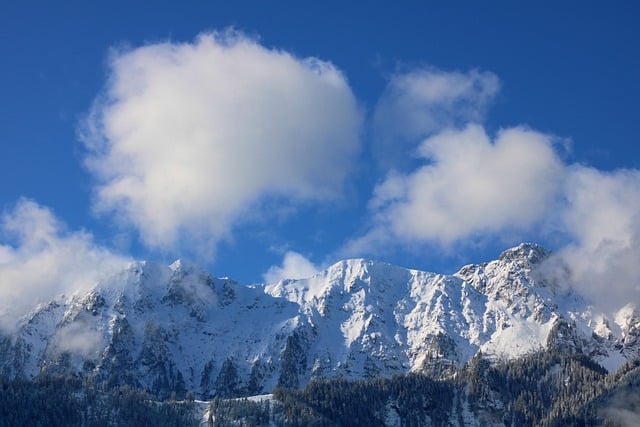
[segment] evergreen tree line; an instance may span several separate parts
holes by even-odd
[[[612,374],[582,354],[564,354],[558,351],[540,351],[515,360],[493,363],[478,355],[463,367],[445,378],[416,373],[368,380],[348,381],[343,378],[315,380],[302,389],[295,388],[295,384],[283,382],[274,391],[274,400],[257,401],[219,397],[209,403],[209,425],[214,426],[384,426],[393,421],[402,426],[437,426],[464,425],[470,416],[481,424],[503,423],[507,426],[591,426],[624,427],[640,424],[640,360],[629,361]],[[128,385],[110,386],[108,382],[97,383],[75,376],[58,376],[44,375],[32,380],[10,380],[0,377],[0,426],[181,426],[198,425],[202,418],[190,392],[182,403],[172,399],[161,402],[155,401],[147,392]],[[225,373],[234,378],[232,366]]]
[[[71,376],[40,376],[33,380],[10,380],[0,377],[0,427],[31,426],[115,426],[199,426],[199,418],[193,401],[178,402],[174,401],[157,402],[152,400],[146,392],[127,385],[108,388],[105,382],[99,386],[85,379]]]
[[[437,379],[416,373],[385,379],[350,381],[340,378],[311,381],[304,389],[279,387],[274,390],[274,401],[257,403],[242,399],[216,400],[210,404],[210,426],[244,425],[249,426],[385,426],[388,420],[396,418],[402,426],[437,426],[464,425],[469,415],[482,424],[503,423],[507,426],[540,426],[544,427],[585,426],[625,427],[636,425],[640,419],[640,360],[628,362],[612,374],[584,355],[563,353],[556,351],[540,351],[515,360],[492,364],[480,355],[446,379]]]

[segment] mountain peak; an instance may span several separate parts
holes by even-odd
[[[179,258],[169,265],[170,269],[175,272],[178,271],[191,272],[198,271],[202,270],[202,267],[195,263],[181,258]]]
[[[504,262],[515,261],[520,261],[525,263],[525,266],[529,267],[540,263],[550,256],[551,252],[545,248],[535,243],[521,243],[520,245],[506,250],[499,255],[499,260]]]

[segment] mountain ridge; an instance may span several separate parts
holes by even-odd
[[[180,259],[169,266],[151,262],[133,262],[125,269],[96,284],[89,292],[61,298],[38,306],[23,321],[16,332],[0,335],[0,373],[11,378],[30,378],[47,373],[73,373],[114,384],[131,384],[165,398],[169,393],[191,391],[201,398],[237,396],[267,392],[278,386],[297,387],[322,377],[371,378],[409,372],[422,372],[444,377],[479,353],[492,360],[514,358],[541,348],[555,348],[587,355],[611,370],[640,354],[640,322],[636,308],[628,305],[611,320],[571,289],[555,286],[536,275],[536,269],[551,253],[536,244],[522,244],[503,252],[498,259],[480,264],[468,264],[452,275],[437,274],[364,259],[342,260],[311,277],[262,285],[242,285],[228,278],[216,278],[198,266]]]

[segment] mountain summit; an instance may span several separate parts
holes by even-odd
[[[640,317],[636,307],[628,304],[610,319],[574,291],[547,282],[537,271],[550,252],[535,244],[523,244],[503,252],[497,260],[477,265],[467,265],[452,275],[435,274],[362,259],[343,260],[310,278],[244,287],[230,279],[215,278],[198,266],[181,261],[165,266],[148,262],[132,263],[128,268],[95,285],[90,292],[57,299],[37,307],[23,319],[17,331],[0,336],[0,372],[10,378],[32,378],[44,373],[75,373],[113,384],[128,384],[144,388],[161,398],[190,391],[202,398],[248,395],[271,391],[275,386],[296,387],[305,385],[310,379],[327,377],[368,378],[418,371],[444,377],[479,353],[492,360],[510,359],[545,347],[588,355],[610,370],[640,355]]]

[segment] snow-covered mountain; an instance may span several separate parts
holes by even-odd
[[[535,269],[550,253],[535,244],[524,244],[504,252],[497,261],[464,267],[455,275],[440,275],[359,259],[341,261],[309,279],[283,281],[267,285],[243,286],[229,279],[218,279],[194,265],[179,261],[168,267],[148,262],[133,263],[125,270],[97,284],[89,293],[64,297],[35,308],[23,321],[17,332],[0,336],[0,372],[6,376],[31,378],[42,373],[80,373],[111,384],[127,383],[145,388],[161,397],[190,390],[202,397],[256,394],[273,389],[276,385],[301,386],[314,377],[368,378],[412,371],[426,371],[435,375],[445,375],[480,352],[491,359],[512,358],[537,349],[550,347],[587,354],[610,369],[640,355],[640,313],[634,305],[625,306],[611,320],[574,292],[541,279]]]

